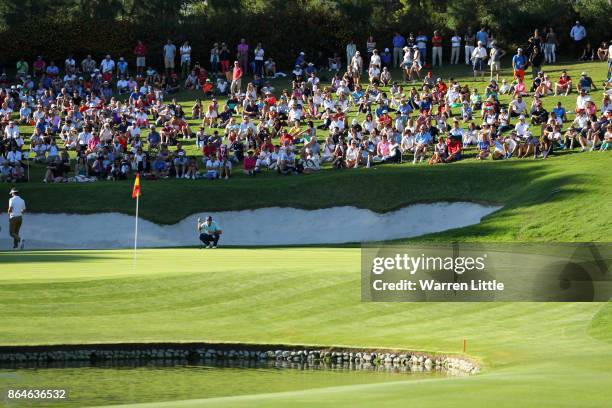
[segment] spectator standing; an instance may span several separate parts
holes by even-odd
[[[533,79],[535,79],[540,71],[541,71],[541,68],[544,58],[542,54],[541,49],[538,47],[534,47],[534,48],[529,58],[529,61],[532,67],[532,75]]]
[[[354,40],[351,39],[347,45],[346,48],[347,63],[347,67],[350,67],[354,56],[357,50],[356,47],[356,43],[355,45]]]
[[[472,56],[474,49],[476,38],[472,31],[471,27],[468,28],[464,36],[464,43],[465,61],[466,65],[472,65]]]
[[[436,60],[438,60],[438,64],[441,68],[442,64],[442,37],[439,32],[440,31],[435,30],[432,39],[432,67],[436,67]]]
[[[243,37],[237,47],[237,55],[239,64],[242,71],[242,73],[248,72],[248,69],[249,47],[244,38]]]
[[[241,87],[241,80],[244,72],[241,67],[239,61],[235,61],[232,73],[232,80],[230,88],[230,92],[234,95],[240,93]]]
[[[167,75],[174,71],[175,65],[176,47],[169,38],[165,46],[164,44],[163,51],[164,64],[165,70]]]
[[[220,50],[217,42],[216,41],[210,51],[210,63],[211,75],[216,76],[219,70],[220,60]],[[228,65],[229,64],[229,60],[227,60]],[[229,54],[226,56],[229,57]],[[227,71],[227,66],[226,69]]]
[[[574,52],[578,60],[581,57],[583,50],[584,43],[587,35],[585,27],[581,25],[580,21],[576,21],[575,25],[572,28],[570,32],[570,36],[573,42]]]
[[[549,64],[554,64],[556,61],[556,50],[558,43],[557,36],[552,27],[550,27],[546,35],[545,40],[544,50],[545,58],[545,62]]]
[[[484,26],[482,26],[480,30],[476,34],[476,41],[478,42],[482,42],[483,46],[486,47],[489,43],[489,35]]]
[[[264,61],[265,51],[262,47],[262,43],[258,43],[254,51],[255,70],[255,74],[256,74],[263,78],[264,76]]]
[[[512,66],[514,75],[514,79],[519,79],[524,80],[524,71],[527,65],[527,59],[523,53],[523,48],[517,48],[517,54],[513,56],[512,62]]]
[[[29,65],[22,57],[16,64],[16,71],[17,77],[25,77],[28,75],[29,71]]]
[[[420,54],[420,61],[422,65],[425,65],[427,48],[427,44],[428,38],[423,32],[419,31],[417,36],[415,40],[416,41],[416,45],[419,50]]]
[[[491,75],[490,80],[494,79],[494,74],[496,81],[499,81],[499,73],[501,69],[501,58],[506,54],[505,51],[498,47],[498,45],[494,42],[489,52],[490,62]]]
[[[230,61],[231,57],[230,52],[225,42],[222,42],[220,51],[219,52],[219,62],[221,70],[222,73],[226,75],[226,79],[232,79],[228,77],[230,70]]]
[[[373,36],[369,36],[366,42],[366,49],[369,57],[371,57],[373,53],[373,52],[376,48],[376,42]]]
[[[179,49],[180,55],[181,71],[182,79],[185,79],[189,73],[191,68],[191,56],[192,48],[187,40]]]
[[[393,65],[396,69],[399,66],[403,58],[403,48],[406,44],[405,38],[398,32],[396,32],[392,40],[393,50]]]
[[[142,75],[145,69],[146,65],[146,58],[147,48],[141,40],[138,40],[136,45],[133,51],[136,58],[136,71],[137,75]]]
[[[102,74],[102,77],[104,81],[111,81],[116,66],[115,62],[108,53],[105,58],[102,61],[100,65],[100,70]]]
[[[460,56],[461,37],[459,36],[457,32],[455,32],[453,36],[452,38],[451,36],[451,54],[450,63],[453,64],[458,64]]]
[[[477,72],[481,72],[481,77],[484,77],[484,62],[487,57],[487,51],[482,42],[478,40],[477,46],[472,53],[472,58],[474,78],[475,80],[477,77]]]
[[[81,67],[83,74],[87,75],[91,75],[96,67],[96,61],[92,59],[91,55],[87,55],[87,56],[81,63]]]

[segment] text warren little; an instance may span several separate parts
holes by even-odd
[[[402,280],[395,282],[385,282],[381,280],[374,280],[371,285],[375,291],[416,291],[416,290],[441,292],[446,291],[504,291],[504,283],[496,280],[484,281],[486,280],[472,280],[468,282],[440,282],[431,280],[420,280],[416,281],[408,280]]]

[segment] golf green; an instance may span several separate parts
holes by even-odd
[[[360,302],[359,248],[305,248],[222,249],[212,250],[185,249],[141,250],[134,263],[131,251],[69,251],[0,253],[5,269],[0,280],[0,344],[68,344],[114,342],[195,341],[329,345],[394,348],[459,353],[466,338],[468,346],[467,354],[482,361],[482,373],[465,378],[439,377],[407,378],[399,375],[381,382],[376,373],[369,381],[362,372],[354,381],[328,373],[326,378],[295,379],[295,373],[273,380],[267,375],[244,374],[253,381],[247,386],[238,379],[218,377],[220,388],[214,393],[205,393],[196,375],[163,374],[154,370],[140,370],[129,376],[106,371],[105,381],[94,379],[102,374],[87,368],[77,375],[27,370],[18,383],[34,385],[52,377],[57,387],[63,385],[71,389],[71,406],[102,405],[99,395],[110,395],[107,404],[155,401],[154,406],[313,406],[392,406],[409,403],[419,406],[447,406],[468,407],[495,404],[500,407],[535,406],[603,407],[610,402],[612,377],[612,307],[605,303],[368,303]],[[172,393],[156,400],[155,385],[169,381]],[[3,371],[0,383],[14,385],[16,380]]]

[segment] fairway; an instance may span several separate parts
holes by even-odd
[[[470,407],[484,399],[499,400],[499,407],[538,406],[537,401],[546,401],[545,406],[560,406],[603,407],[609,402],[612,377],[611,306],[599,303],[415,303],[361,303],[359,297],[359,248],[272,248],[268,249],[221,249],[209,252],[193,249],[141,250],[134,266],[131,251],[73,251],[1,253],[3,264],[12,266],[3,274],[0,287],[1,345],[203,341],[214,342],[274,343],[396,348],[460,354],[463,340],[468,340],[468,353],[482,362],[482,373],[468,378],[440,378],[409,379],[378,384],[343,384],[342,378],[307,381],[298,388],[286,377],[276,389],[284,393],[259,395],[257,383],[265,390],[268,376],[254,376],[248,388],[233,385],[227,376],[223,395],[207,400],[210,395],[197,391],[198,376],[183,377],[184,386],[174,388],[174,401],[151,406],[273,406],[327,404],[338,406],[392,406],[404,400],[422,406],[450,405]],[[75,378],[59,373],[54,382],[68,381],[72,390],[73,406],[90,405],[96,372]],[[120,376],[107,379],[122,402],[160,402],[140,387],[123,385]],[[26,375],[25,383],[49,382],[49,373],[42,370]],[[140,370],[137,382],[164,381],[152,370]],[[359,380],[378,383],[380,376],[368,381],[364,372]],[[205,398],[180,404],[175,400]]]

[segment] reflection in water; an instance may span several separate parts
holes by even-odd
[[[336,386],[344,386],[413,380],[425,377],[433,379],[446,377],[450,375],[467,375],[460,371],[416,365],[354,363],[297,362],[272,360],[255,361],[251,360],[205,359],[193,364],[184,359],[159,359],[146,361],[141,360],[105,361],[93,363],[86,361],[52,362],[27,362],[13,363],[8,367],[5,363],[0,370],[0,388],[64,388],[68,390],[68,399],[52,403],[54,408],[74,408],[78,407],[211,398],[304,390]],[[18,407],[35,407],[50,406],[40,401],[19,401]]]

